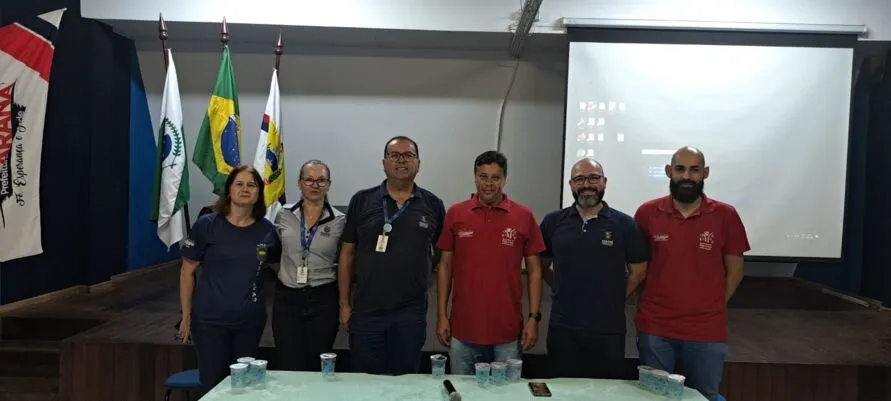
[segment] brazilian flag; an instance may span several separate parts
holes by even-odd
[[[197,138],[192,160],[213,185],[213,192],[221,197],[225,191],[225,182],[233,169],[241,164],[240,156],[241,140],[241,129],[239,107],[237,96],[235,75],[231,64],[230,51],[227,45],[223,51],[214,89]]]

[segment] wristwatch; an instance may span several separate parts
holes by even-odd
[[[541,312],[534,312],[536,313],[531,313],[527,316],[530,318],[531,318],[535,319],[538,322],[540,322],[542,318],[542,316]]]

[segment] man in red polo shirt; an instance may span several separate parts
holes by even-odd
[[[508,359],[521,359],[522,351],[532,348],[537,341],[540,312],[542,273],[539,255],[545,248],[541,233],[533,213],[526,207],[511,200],[502,192],[507,173],[507,160],[503,154],[488,150],[477,157],[474,166],[476,194],[468,200],[455,204],[447,211],[443,228],[437,246],[442,250],[437,281],[438,339],[441,344],[450,348],[451,374],[473,374],[477,362],[504,362]],[[524,325],[522,298],[522,263],[525,259],[530,313]],[[450,316],[448,312],[449,296],[453,289],[454,296]]]
[[[698,390],[710,401],[717,400],[727,348],[727,303],[743,277],[743,254],[750,249],[744,226],[734,207],[705,196],[703,192],[704,182],[710,172],[702,152],[692,147],[683,147],[675,153],[665,171],[670,179],[670,196],[649,201],[638,208],[635,218],[648,240],[652,253],[635,321],[638,332],[638,345],[641,364],[672,372],[677,361],[683,361],[687,386]]]

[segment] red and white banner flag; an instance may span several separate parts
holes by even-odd
[[[53,41],[56,37],[65,9],[60,9],[32,18],[27,18],[0,28],[0,262],[39,254],[43,252],[41,240],[41,218],[39,204],[40,168],[46,107],[50,73],[55,49]]]

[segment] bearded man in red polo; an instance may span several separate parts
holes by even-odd
[[[696,148],[684,147],[675,153],[665,171],[670,180],[670,195],[647,202],[636,211],[635,219],[648,240],[651,256],[635,320],[641,364],[672,372],[677,361],[683,361],[687,386],[698,390],[710,401],[717,400],[727,348],[727,303],[743,277],[743,254],[751,249],[741,218],[733,206],[707,197],[703,192],[704,182],[710,173],[703,153]]]

